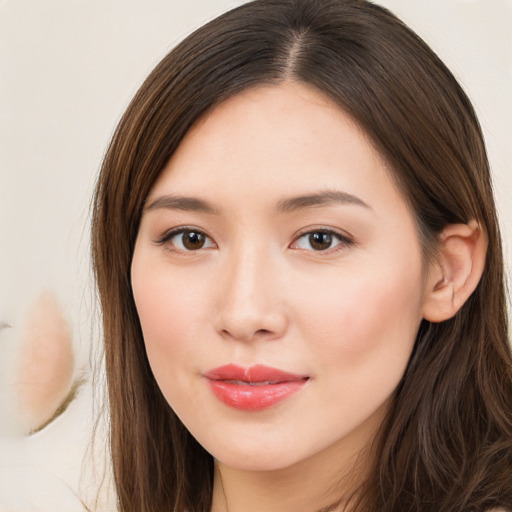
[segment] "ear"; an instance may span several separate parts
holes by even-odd
[[[439,234],[439,247],[435,260],[430,266],[427,278],[423,308],[423,317],[427,320],[433,322],[441,322],[453,317],[477,287],[484,269],[487,247],[487,236],[477,222],[473,220],[466,224],[450,224]]]

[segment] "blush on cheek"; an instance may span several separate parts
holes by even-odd
[[[371,276],[364,280],[346,279],[342,286],[331,286],[331,296],[326,300],[324,292],[321,299],[310,295],[308,301],[309,317],[312,321],[309,327],[311,335],[315,337],[317,347],[321,347],[335,357],[342,357],[353,363],[367,358],[376,351],[391,353],[395,350],[402,356],[411,350],[421,318],[421,305],[420,294],[416,286],[411,286],[415,281],[402,273],[399,277],[387,279]]]
[[[176,380],[186,371],[197,373],[196,366],[199,359],[198,355],[204,354],[210,340],[203,321],[204,307],[201,303],[208,298],[189,290],[183,293],[186,287],[180,287],[179,280],[151,282],[146,281],[142,287],[133,286],[139,318],[141,324],[147,355],[155,377],[165,395],[171,387],[176,387]]]

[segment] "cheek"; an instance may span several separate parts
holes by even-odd
[[[201,357],[200,359],[201,348],[198,344],[205,339],[204,326],[200,323],[201,308],[198,307],[196,290],[164,274],[153,275],[145,271],[143,280],[139,280],[136,272],[132,274],[133,291],[142,329],[147,356],[154,377],[167,402],[186,424],[186,418],[180,417],[184,412],[188,417],[203,416],[200,400],[190,400],[190,396],[201,397],[200,381],[197,377],[200,371]]]
[[[160,279],[154,283],[147,279],[141,287],[134,284],[134,297],[146,344],[148,348],[152,345],[169,347],[173,346],[187,348],[186,339],[194,339],[193,332],[199,328],[199,309],[196,299],[191,297],[191,291],[180,291],[175,280]],[[178,345],[177,340],[182,340]]]
[[[359,272],[355,271],[345,273],[341,272],[325,286],[309,286],[310,293],[300,295],[302,326],[308,333],[307,338],[316,340],[312,358],[319,354],[333,365],[343,366],[349,372],[359,371],[368,376],[378,368],[404,368],[410,355],[421,319],[422,290],[418,284],[421,279],[421,262],[409,265],[409,268],[388,266],[385,273],[367,266]]]
[[[141,325],[147,354],[152,370],[159,385],[165,393],[174,387],[172,383],[180,382],[196,371],[200,362],[198,358],[198,343],[207,342],[203,319],[208,300],[199,279],[191,281],[185,277],[186,273],[177,271],[171,272],[169,267],[157,262],[153,265],[142,257],[139,258],[136,250],[132,266],[132,286],[135,302]]]
[[[302,295],[302,332],[308,343],[308,359],[315,370],[319,369],[317,381],[322,390],[322,402],[328,405],[320,411],[317,420],[345,431],[363,423],[385,407],[400,381],[407,366],[421,319],[421,295],[417,285],[417,273],[408,274],[398,270],[387,272],[385,276],[367,271],[362,279],[357,273],[340,277],[338,283],[330,282],[327,294],[319,288],[312,288],[310,293]]]

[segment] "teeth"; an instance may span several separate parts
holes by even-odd
[[[238,380],[229,380],[225,382],[237,385],[257,386],[261,386],[275,384],[278,382],[272,381],[251,382],[242,381]]]

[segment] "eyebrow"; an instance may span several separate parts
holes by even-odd
[[[218,214],[218,210],[211,204],[201,199],[193,197],[169,195],[164,195],[158,197],[144,206],[144,210],[148,211],[160,209],[165,209],[189,211],[201,212],[209,214]]]
[[[347,205],[356,205],[371,209],[373,209],[361,199],[356,196],[349,193],[335,190],[329,190],[316,193],[288,198],[283,200],[278,203],[277,208],[277,213],[287,213],[303,209],[327,206],[335,204]],[[206,201],[195,197],[171,195],[164,195],[156,198],[144,206],[144,211],[150,211],[160,209],[165,209],[200,212],[210,214],[219,215],[219,210]]]
[[[277,210],[280,213],[286,213],[298,210],[333,205],[333,204],[350,205],[358,205],[372,210],[372,208],[360,198],[356,196],[346,192],[334,190],[325,190],[317,193],[289,198],[281,201],[278,203]]]

